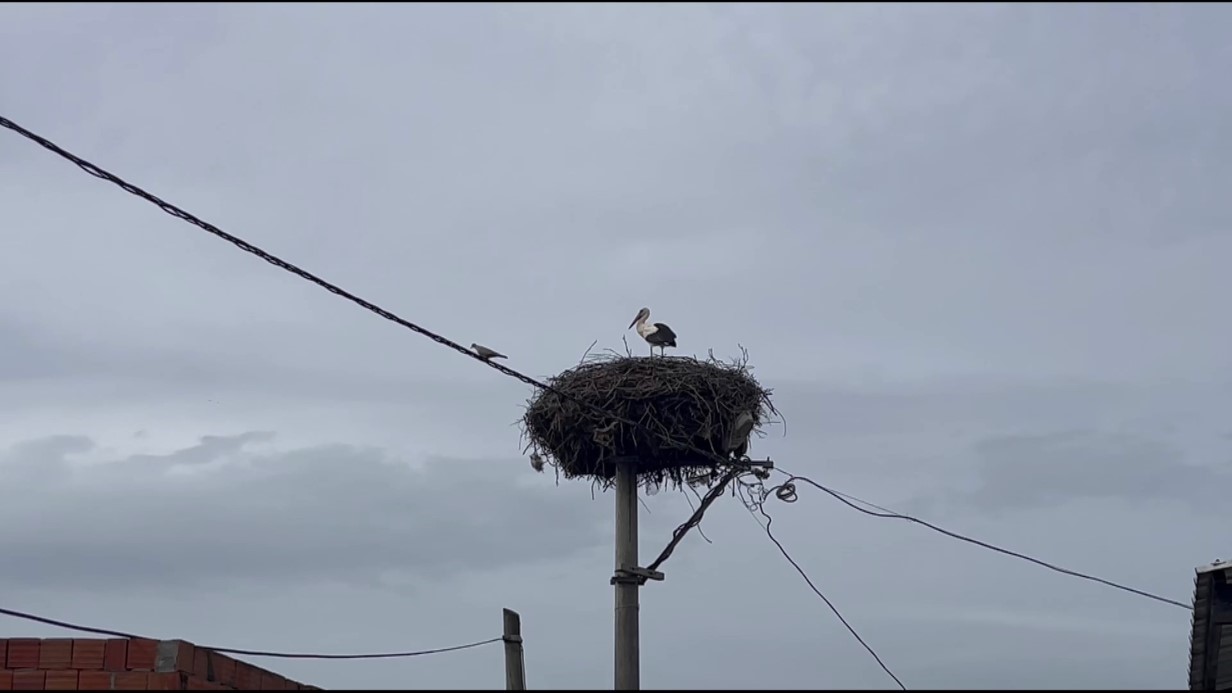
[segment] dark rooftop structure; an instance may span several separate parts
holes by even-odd
[[[1218,561],[1198,568],[1195,579],[1190,656],[1189,685],[1190,690],[1232,690],[1232,561]]]

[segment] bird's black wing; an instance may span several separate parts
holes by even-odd
[[[674,342],[677,336],[671,328],[665,324],[661,323],[655,323],[656,331],[654,334],[656,341],[663,342]]]

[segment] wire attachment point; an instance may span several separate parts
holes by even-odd
[[[786,503],[795,503],[798,499],[796,488],[792,482],[789,481],[776,488],[774,492],[777,499]]]
[[[662,581],[666,578],[663,572],[638,567],[628,569],[618,569],[610,580],[610,585],[623,584],[635,584],[639,586],[645,585],[648,580]]]

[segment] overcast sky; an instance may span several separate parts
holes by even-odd
[[[789,422],[752,446],[785,469],[1019,551],[1188,602],[1195,566],[1232,554],[1222,507],[1232,470],[1232,329],[1227,318],[1232,190],[1232,9],[1215,5],[300,5],[5,5],[0,8],[0,113],[192,212],[455,341],[497,347],[523,372],[542,378],[574,365],[590,343],[617,348],[641,305],[678,332],[681,355],[734,355],[742,344]],[[522,612],[529,685],[539,688],[612,686],[612,498],[530,469],[515,425],[529,389],[182,223],[8,131],[0,131],[0,605],[71,621],[224,647],[352,653],[441,647],[499,636],[501,606]],[[902,522],[864,517],[807,488],[797,504],[770,506],[779,538],[908,687],[1175,688],[1186,686],[1189,613],[974,548]],[[883,688],[892,683],[780,556],[738,501],[724,499],[678,550],[642,596],[642,684],[648,688]],[[379,663],[251,660],[320,687],[502,687],[502,648],[492,647]],[[690,509],[678,492],[645,498],[641,555],[654,557]],[[61,630],[0,618],[0,636],[64,636]]]

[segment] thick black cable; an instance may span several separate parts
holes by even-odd
[[[764,510],[764,504],[758,504],[757,509],[766,519],[766,523],[763,527],[766,534],[784,557],[805,581],[812,590],[830,609],[856,640],[864,647],[886,674],[890,676],[902,690],[908,690],[902,682],[888,667],[877,653],[860,635],[825,594],[820,591],[813,581],[803,569],[790,555],[782,544],[774,535],[771,529],[773,518]]]
[[[76,631],[129,639],[149,639],[141,636],[125,632],[80,625],[5,608],[0,608],[0,615],[3,615]]]
[[[678,544],[691,529],[699,524],[707,509],[722,493],[729,482],[739,474],[739,470],[733,470],[725,474],[715,486],[709,491],[689,518],[674,530],[670,542],[656,559],[646,569],[650,571],[654,571],[671,556]]]
[[[288,271],[368,310],[529,385],[573,401],[604,416],[651,434],[677,448],[687,450],[724,465],[729,460],[645,428],[639,423],[622,417],[496,362],[485,359],[458,343],[430,331],[316,276],[159,198],[7,119],[0,115],[0,125],[21,135],[73,163],[89,174],[112,183],[130,193],[146,200],[170,215],[190,223],[281,269]],[[916,518],[896,513],[873,512],[849,502],[842,494],[803,477],[793,477],[823,490],[854,509],[873,516],[906,520],[917,523],[950,537],[1037,564],[1060,573],[1088,580],[1185,609],[1192,608],[1183,603],[1106,580],[1056,566],[1037,559],[948,531]],[[662,563],[700,516],[706,504],[673,534],[673,539],[654,565]],[[412,656],[416,653],[392,653],[386,656]],[[472,647],[488,642],[459,646]],[[718,496],[708,496],[711,502]]]
[[[648,429],[640,423],[618,415],[592,403],[580,399],[492,360],[486,359],[460,344],[405,319],[213,225],[186,211],[126,181],[112,173],[66,150],[53,142],[0,115],[0,125],[15,132],[73,163],[92,176],[105,180],[155,205],[168,214],[194,225],[279,268],[299,276],[386,319],[422,335],[531,386],[575,402],[606,418],[613,419],[665,442],[672,447],[689,451],[720,465],[730,463],[728,459]],[[668,558],[689,530],[699,523],[703,514],[737,472],[732,470],[709,493],[691,517],[674,531],[671,541],[648,570],[654,570]]]
[[[70,161],[91,175],[108,181],[154,204],[167,213],[190,223],[231,243],[240,249],[311,282],[376,314],[470,357],[524,383],[576,402],[607,417],[644,431],[644,426],[572,396],[496,362],[485,359],[459,344],[408,321],[253,245],[127,182],[115,175],[65,150],[54,143],[0,116],[0,124]],[[1031,562],[1064,574],[1092,581],[1186,609],[1191,607],[1182,603],[1096,577],[1072,571],[1008,550],[948,531],[916,518],[895,513],[880,513],[869,511],[850,502],[839,493],[803,477],[795,477],[828,493],[856,510],[873,516],[908,520],[922,525],[948,536]],[[386,657],[405,657],[470,648],[502,640],[496,639],[450,648],[417,652],[364,655],[305,655],[212,648],[216,651],[257,656],[352,659]],[[905,690],[902,684],[788,554],[770,530],[770,517],[766,515],[768,521],[765,529],[768,536],[819,597],[823,599],[862,645],[870,652],[886,672]],[[735,474],[731,473],[714,489],[690,519],[676,529],[668,546],[652,565],[651,571],[666,560],[683,537],[700,519],[705,510]],[[685,449],[722,464],[729,462],[720,456],[674,440],[667,436],[649,432],[674,447]]]
[[[825,486],[805,477],[782,472],[790,477],[787,482],[775,488],[793,487],[796,481],[804,482],[830,495],[846,505],[860,512],[874,517],[903,520],[920,525],[948,537],[1002,554],[1023,560],[1059,573],[1093,582],[1132,594],[1191,611],[1193,607],[1182,602],[1138,589],[1109,580],[1058,566],[1030,556],[948,530],[915,517],[880,508],[883,512],[868,510],[848,500],[847,495]],[[851,497],[859,502],[874,505]]]
[[[485,359],[462,345],[430,331],[337,286],[207,222],[184,210],[153,195],[110,172],[64,149],[53,142],[24,128],[0,115],[0,125],[21,135],[73,163],[89,174],[112,183],[129,193],[142,198],[157,206],[166,213],[196,226],[275,266],[301,277],[386,319],[398,324],[532,386],[552,390],[547,385],[504,366],[494,361]]]
[[[319,659],[340,660],[404,658],[455,651],[473,648],[502,641],[503,636],[482,641],[455,646],[425,650],[387,653],[352,654],[333,654],[291,653],[219,647],[200,645],[200,648],[220,653],[253,656],[295,659]],[[158,640],[120,631],[80,625],[5,608],[0,608],[0,614],[16,618],[81,632],[112,636],[127,639],[145,639]]]
[[[456,646],[415,651],[384,653],[356,654],[332,654],[286,653],[201,646],[212,651],[228,654],[277,658],[298,659],[343,660],[372,659],[405,658],[456,651],[474,648],[503,641],[503,636]]]

